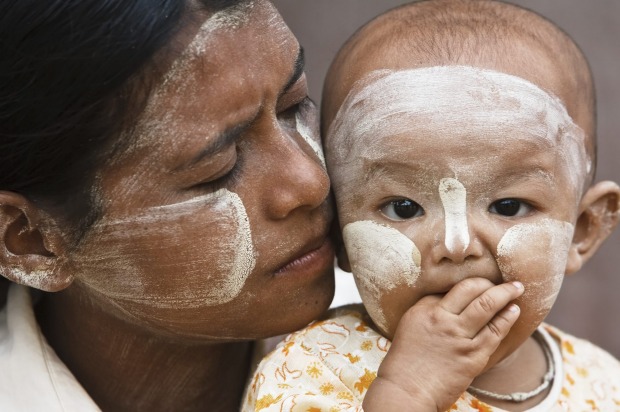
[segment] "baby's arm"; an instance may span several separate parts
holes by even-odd
[[[520,308],[510,302],[523,293],[523,286],[519,283],[509,283],[494,285],[484,278],[469,278],[455,285],[444,297],[434,295],[425,297],[405,313],[399,323],[390,349],[379,369],[377,377],[368,389],[363,404],[364,412],[417,411],[446,411],[467,388],[475,377],[482,372],[490,357],[518,318]]]

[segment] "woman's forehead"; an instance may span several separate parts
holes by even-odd
[[[212,136],[219,133],[236,119],[256,110],[257,102],[270,84],[279,73],[286,73],[294,62],[299,47],[295,38],[271,4],[264,1],[248,1],[215,13],[204,20],[181,54],[172,63],[160,82],[154,86],[144,109],[133,127],[128,130],[134,137],[131,150],[155,144],[164,136],[175,135],[174,143],[180,143],[184,135]],[[256,33],[263,34],[256,38]]]

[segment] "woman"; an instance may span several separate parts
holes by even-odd
[[[328,200],[329,181],[322,163],[316,124],[316,109],[307,97],[302,50],[271,4],[264,0],[157,0],[59,0],[44,2],[5,2],[0,6],[1,72],[0,268],[3,276],[11,282],[0,322],[0,410],[237,410],[250,366],[253,339],[286,333],[304,326],[327,309],[333,293],[333,249],[327,235],[333,214]],[[43,290],[31,304],[29,290]]]

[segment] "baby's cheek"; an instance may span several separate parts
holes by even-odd
[[[411,304],[407,300],[408,295],[405,291],[415,286],[420,273],[420,252],[411,240],[394,228],[384,226],[372,221],[358,221],[346,225],[343,230],[343,237],[354,277],[364,303],[372,319],[382,332],[391,336],[400,317]]]
[[[569,250],[573,234],[573,226],[569,223],[550,219],[546,219],[535,223],[515,225],[506,232],[499,243],[497,249],[497,259],[499,267],[503,275],[504,280],[509,281],[517,280],[523,283],[525,287],[525,293],[517,302],[525,310],[536,312],[544,316],[551,308],[559,292],[564,275]]]

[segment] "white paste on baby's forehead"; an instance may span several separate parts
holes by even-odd
[[[325,166],[325,159],[322,147],[321,147],[318,128],[313,128],[305,123],[305,122],[301,115],[298,112],[295,117],[296,123],[296,128],[298,132],[308,144],[312,149],[319,159],[324,168]]]
[[[465,251],[469,245],[470,239],[467,218],[466,188],[458,180],[451,178],[445,178],[440,180],[439,189],[439,194],[444,209],[445,221],[445,247],[452,253]]]
[[[574,231],[574,226],[567,222],[550,219],[544,219],[536,223],[524,223],[513,226],[507,230],[497,246],[498,264],[505,280],[520,280],[526,284],[526,291],[522,298],[526,300],[530,298],[532,306],[537,307],[544,313],[551,308],[559,292],[565,272],[568,255]],[[530,274],[525,266],[531,268],[541,264],[546,265],[544,274],[538,274],[538,280],[530,282],[527,278]]]
[[[122,239],[130,242],[156,226],[158,231],[165,231],[164,223],[170,222],[168,237],[183,235],[175,232],[174,224],[184,219],[197,218],[205,207],[209,207],[210,214],[220,214],[218,220],[231,227],[230,233],[218,240],[218,245],[213,245],[213,249],[218,248],[218,256],[209,256],[209,245],[201,243],[201,239],[196,239],[194,247],[203,247],[205,254],[203,259],[205,263],[216,258],[222,273],[211,274],[206,271],[199,270],[185,276],[193,282],[187,282],[186,287],[182,284],[167,297],[149,296],[143,283],[144,276],[139,268],[134,267],[131,259],[123,259],[123,250],[113,251],[107,254],[93,257],[84,262],[79,262],[83,270],[110,270],[113,276],[120,276],[114,282],[107,278],[102,283],[91,277],[85,280],[91,287],[117,299],[136,300],[136,296],[142,295],[139,300],[146,301],[163,308],[211,306],[227,303],[239,295],[256,263],[256,257],[249,220],[244,205],[238,195],[225,189],[221,189],[214,193],[198,197],[181,203],[149,208],[140,215],[98,223],[97,233],[112,233],[111,241],[117,243],[120,248],[128,248]],[[179,263],[180,267],[199,265],[200,262],[190,262],[186,265]],[[117,289],[110,288],[110,282],[116,285]],[[190,256],[199,256],[195,251]],[[182,255],[177,259],[185,259]],[[178,281],[182,282],[181,276]]]
[[[568,165],[575,187],[581,187],[582,180],[591,166],[585,150],[585,134],[572,120],[560,99],[550,94],[528,81],[518,77],[495,71],[466,66],[439,66],[399,71],[384,70],[372,72],[356,83],[342,105],[330,127],[327,139],[337,158],[359,157],[375,142],[387,137],[412,133],[412,129],[419,133],[434,132],[434,138],[443,137],[453,139],[468,133],[491,140],[526,139],[541,138],[551,143],[562,141],[562,155]]]
[[[410,287],[415,284],[420,274],[421,257],[418,249],[413,241],[397,230],[393,228],[381,225],[373,221],[357,221],[346,225],[343,229],[343,237],[352,271],[364,302],[377,325],[386,330],[386,321],[380,303],[381,296],[386,292],[404,284]]]

